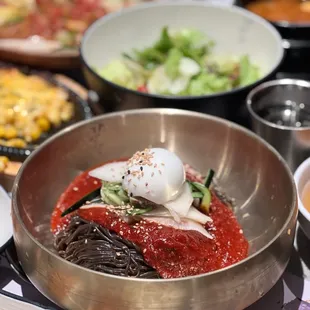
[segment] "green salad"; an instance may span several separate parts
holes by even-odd
[[[218,56],[212,53],[214,42],[210,40],[201,32],[195,29],[186,28],[176,32],[168,31],[168,27],[163,27],[159,40],[153,45],[142,50],[133,49],[131,53],[123,53],[121,58],[112,61],[102,69],[96,69],[99,75],[112,82],[127,88],[143,92],[154,94],[177,96],[197,96],[211,94],[219,92],[228,91],[234,88],[245,86],[254,82],[260,78],[260,69],[250,61],[248,55],[244,55],[240,57]]]

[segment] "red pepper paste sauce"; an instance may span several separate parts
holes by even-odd
[[[218,199],[213,192],[209,215],[214,221],[205,225],[214,238],[212,240],[195,231],[186,231],[164,226],[153,222],[148,222],[143,220],[134,225],[130,225],[125,222],[115,213],[108,208],[91,208],[78,210],[77,213],[80,217],[93,221],[117,233],[126,239],[136,243],[141,248],[144,258],[147,263],[158,271],[162,278],[175,278],[195,275],[205,273],[225,267],[235,263],[247,257],[249,245],[243,234],[242,230],[235,217],[231,209]],[[75,179],[61,196],[52,215],[51,226],[53,233],[57,233],[61,229],[69,222],[71,215],[61,218],[60,214],[75,202],[91,191],[99,187],[100,183],[99,181],[89,176],[88,172],[84,172]],[[186,174],[193,181],[201,181],[200,176]]]

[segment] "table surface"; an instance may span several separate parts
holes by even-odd
[[[271,310],[310,310],[310,240],[307,239],[299,227],[296,236],[295,243],[290,262],[285,272],[281,278],[270,291],[257,302],[245,310],[259,310],[264,309]],[[30,284],[21,279],[15,272],[9,264],[4,254],[0,252],[0,310],[19,310],[52,309],[59,310],[61,309],[52,303],[42,295]],[[80,72],[74,70],[71,72],[66,72],[66,74],[84,84],[83,78]],[[209,0],[210,2],[219,4],[228,5],[232,4],[235,0]],[[194,0],[197,1],[209,1],[207,0]]]

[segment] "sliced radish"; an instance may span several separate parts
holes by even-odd
[[[200,233],[206,237],[210,239],[213,239],[212,235],[201,225],[193,221],[187,219],[183,219],[179,222],[174,221],[172,218],[162,217],[156,217],[146,218],[145,216],[145,219],[151,222],[154,222],[159,224],[177,229],[184,230],[189,230],[196,231]]]
[[[126,170],[126,166],[127,162],[126,161],[123,161],[119,162],[114,162],[106,164],[95,169],[90,171],[89,174],[91,176],[107,182],[114,182],[121,183]]]
[[[177,214],[170,214],[174,212],[172,212],[163,207],[157,207],[152,210],[148,212],[143,214],[144,217],[162,217],[171,218],[171,217],[178,222],[180,222],[182,218],[183,219],[187,219],[204,225],[208,222],[212,222],[213,220],[208,216],[204,214],[195,208],[195,207],[191,206],[186,216],[185,217],[181,217]]]
[[[105,209],[107,208],[107,204],[104,204],[103,202],[101,203],[92,203],[83,205],[80,209],[84,210],[89,209],[98,208]]]
[[[181,217],[186,217],[191,206],[193,201],[191,190],[188,183],[186,182],[185,182],[182,187],[180,191],[180,194],[175,199],[164,204],[164,208],[165,207],[170,211],[172,211],[176,213]]]
[[[208,216],[196,209],[195,207],[191,206],[186,216],[186,218],[202,224],[206,224],[208,222],[212,222],[212,221],[211,217]]]

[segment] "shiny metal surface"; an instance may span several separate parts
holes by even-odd
[[[254,131],[278,150],[287,162],[293,172],[304,160],[310,156],[310,83],[302,80],[287,79],[283,79],[264,83],[254,89],[249,94],[247,98],[247,107],[252,119],[252,126]]]
[[[36,287],[49,298],[66,309],[101,310],[190,310],[204,310],[208,309],[227,310],[243,309],[264,295],[277,281],[288,263],[294,235],[297,215],[296,192],[291,173],[282,158],[268,145],[256,135],[230,122],[210,116],[186,111],[167,109],[145,109],[107,114],[73,126],[57,134],[41,146],[26,160],[17,177],[13,190],[13,205],[14,237],[19,258],[26,273]],[[66,262],[55,254],[52,247],[52,238],[49,228],[50,215],[57,199],[69,183],[79,172],[108,160],[129,156],[137,150],[150,146],[166,147],[175,152],[185,161],[205,174],[211,166],[216,172],[220,183],[228,194],[236,198],[237,205],[235,212],[250,243],[250,257],[235,265],[209,274],[172,280],[153,280],[120,278],[91,271]]]

